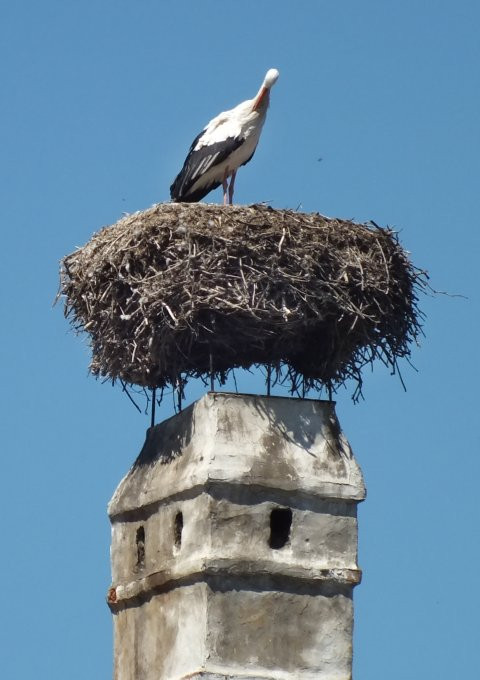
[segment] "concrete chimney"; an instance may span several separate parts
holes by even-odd
[[[247,679],[298,679],[350,680],[352,667],[353,589],[362,576],[357,564],[357,504],[366,496],[361,471],[339,426],[332,402],[211,392],[179,414],[150,429],[140,455],[115,492],[108,509],[112,525],[112,585],[107,596],[114,618],[114,680]]]

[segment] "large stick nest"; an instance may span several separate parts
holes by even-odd
[[[188,378],[213,375],[223,382],[233,368],[264,365],[276,379],[287,380],[293,390],[326,387],[330,390],[353,378],[356,397],[362,390],[361,368],[379,358],[395,371],[398,359],[410,355],[410,345],[421,334],[421,315],[417,306],[417,293],[426,286],[427,275],[413,266],[393,230],[264,206],[225,206],[198,204],[160,204],[144,212],[135,213],[100,231],[84,246],[62,260],[61,291],[66,298],[65,313],[75,329],[89,332],[92,350],[91,370],[94,374],[149,388],[183,385]]]

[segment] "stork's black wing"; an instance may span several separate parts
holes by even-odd
[[[221,184],[221,180],[212,178],[210,183],[191,192],[193,185],[210,169],[226,160],[230,154],[242,145],[245,140],[240,137],[229,137],[222,141],[204,145],[195,151],[196,145],[204,134],[203,130],[193,141],[182,169],[170,187],[171,198],[175,201],[196,202],[200,200],[212,190],[216,188]]]

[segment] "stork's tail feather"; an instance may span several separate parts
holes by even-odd
[[[181,190],[181,186],[179,187],[176,179],[170,188],[170,195],[173,202],[182,202],[193,203],[202,200],[207,194],[220,186],[222,182],[217,182],[190,192],[186,191],[184,195]]]

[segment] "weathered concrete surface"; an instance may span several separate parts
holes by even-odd
[[[183,677],[316,678],[347,680],[351,675],[353,609],[351,592],[362,576],[357,565],[357,533],[356,504],[366,496],[361,473],[336,419],[333,404],[328,402],[219,393],[210,393],[181,413],[150,430],[140,456],[115,493],[108,509],[112,523],[112,586],[108,594],[115,626],[115,680],[176,680]],[[282,508],[286,526],[276,525],[271,512]]]

